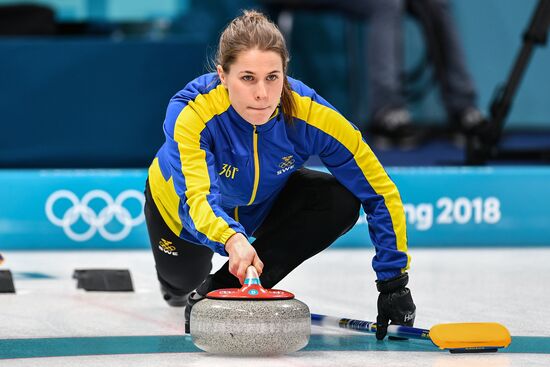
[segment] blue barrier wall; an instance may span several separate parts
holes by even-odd
[[[203,71],[205,46],[196,40],[173,39],[160,42],[148,40],[130,40],[118,41],[100,38],[75,39],[71,38],[45,39],[28,39],[0,39],[0,118],[0,167],[119,167],[146,166],[164,140],[162,125],[168,101],[189,79]]]
[[[191,79],[205,71],[206,58],[212,51],[220,28],[241,9],[258,3],[248,0],[226,2],[204,0],[186,2],[183,6],[167,0],[159,4],[159,12],[166,16],[170,11],[186,13],[183,17],[176,19],[182,32],[178,37],[155,39],[84,38],[80,37],[39,39],[33,38],[0,38],[0,168],[83,167],[143,167],[148,164],[163,139],[161,126],[168,99]],[[531,16],[537,0],[461,0],[452,2],[471,71],[479,90],[481,108],[486,110],[496,85],[505,80],[521,43],[521,35]],[[349,113],[345,52],[343,39],[345,26],[342,17],[331,14],[319,15],[298,14],[295,21],[296,30],[293,42],[293,73],[315,88],[345,114]],[[547,101],[550,94],[550,49],[537,47],[505,127],[550,127],[550,105]],[[443,124],[443,113],[435,90],[427,99],[413,108],[416,119],[431,121],[435,119]],[[421,37],[413,21],[408,20],[405,28],[407,32],[406,52],[409,63],[417,59],[423,48]],[[86,2],[87,6],[103,6],[104,16],[112,10],[114,19],[124,18],[110,1]],[[150,19],[154,13],[147,5],[144,20]],[[86,8],[88,18],[100,10]],[[129,13],[130,19],[135,20],[135,14]],[[365,111],[368,102],[365,98],[363,106]]]
[[[438,247],[453,246],[550,246],[550,194],[548,187],[550,168],[458,168],[394,168],[388,170],[401,192],[407,218],[409,243],[411,247],[420,246]],[[142,210],[146,170],[31,170],[25,171],[5,170],[0,173],[0,249],[89,249],[112,248],[118,249],[145,248],[149,246]],[[356,247],[371,246],[366,221],[363,214],[356,226],[334,245],[342,247]]]

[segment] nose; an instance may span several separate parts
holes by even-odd
[[[255,99],[258,100],[262,100],[267,98],[267,89],[264,82],[259,82],[257,85],[257,87],[255,93]]]

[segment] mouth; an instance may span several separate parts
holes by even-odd
[[[269,109],[270,107],[268,106],[266,107],[248,107],[249,109],[257,111],[264,111]]]

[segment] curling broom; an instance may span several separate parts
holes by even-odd
[[[441,349],[447,349],[452,353],[495,352],[500,348],[506,348],[511,342],[511,337],[509,331],[502,325],[498,323],[488,322],[481,323],[452,323],[440,324],[433,326],[430,330],[405,326],[395,325],[388,325],[387,335],[397,337],[414,339],[429,340],[435,345]],[[328,316],[316,314],[311,314],[312,325],[349,329],[367,333],[375,333],[377,325],[373,322]]]

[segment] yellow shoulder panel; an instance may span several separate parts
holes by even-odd
[[[341,114],[330,108],[314,101],[309,97],[305,97],[293,92],[293,96],[296,103],[296,117],[317,128],[337,140],[351,152],[357,165],[363,174],[366,181],[370,184],[377,194],[382,195],[388,209],[393,225],[397,241],[397,250],[407,252],[406,222],[401,199],[397,188],[384,169],[368,145],[363,140],[360,132],[353,127]],[[407,253],[408,258],[407,265],[403,270],[408,269],[410,257]]]

